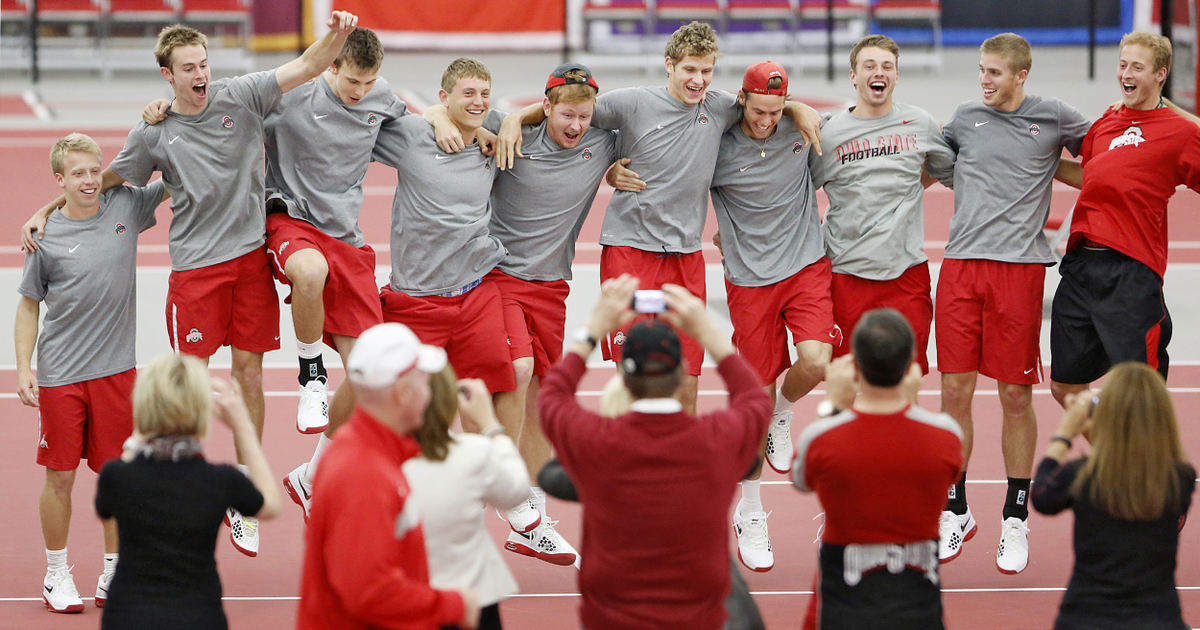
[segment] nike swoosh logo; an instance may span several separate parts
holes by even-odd
[[[313,120],[320,120],[326,117],[329,114],[317,115],[314,114],[313,118],[315,119]]]
[[[532,160],[536,160],[541,159],[541,155],[526,155],[525,157],[528,159]]]
[[[658,130],[660,130],[664,128],[664,125],[662,124],[658,124],[656,128]]]
[[[440,160],[449,159],[449,156],[439,154],[435,154],[435,158],[436,160]]]
[[[916,121],[916,119],[911,119],[909,120],[904,120],[903,119],[902,124],[906,125]]]
[[[175,136],[175,137],[170,139],[168,142],[168,144],[172,144],[177,140],[179,139],[179,136]]]
[[[53,592],[54,588],[52,585],[45,585],[44,583],[44,588],[45,588],[47,592]]]
[[[982,122],[975,122],[975,127],[978,127],[984,125],[991,121],[984,121]]]
[[[1028,375],[1029,374],[1035,370],[1037,368],[1031,368],[1029,369],[1024,371],[1024,374]]]
[[[739,169],[739,172],[743,172],[751,167],[753,165],[749,165]]]
[[[71,247],[68,251],[69,253],[73,253],[79,247],[81,243],[77,243],[75,246]]]

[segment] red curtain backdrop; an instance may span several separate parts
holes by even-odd
[[[564,28],[565,4],[562,0],[481,0],[467,4],[442,0],[405,0],[401,2],[380,2],[376,0],[337,0],[334,5],[337,9],[350,11],[360,16],[360,23],[378,31],[406,32],[485,33],[561,33]]]

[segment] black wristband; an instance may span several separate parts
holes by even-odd
[[[1057,441],[1062,442],[1069,450],[1072,446],[1072,440],[1066,437],[1060,435],[1056,435],[1051,438],[1050,442],[1052,443]]]

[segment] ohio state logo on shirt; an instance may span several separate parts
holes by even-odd
[[[126,230],[126,228],[122,223],[118,222],[115,226],[115,230],[116,234],[123,234]]]
[[[233,127],[234,122],[231,116],[225,115],[222,119],[222,126],[227,129]]]
[[[376,113],[372,112],[367,115],[367,125],[375,125],[377,122],[377,118]]]
[[[1031,135],[1035,136],[1039,135],[1040,131],[1040,127],[1036,124],[1031,124],[1029,131],[1030,131]]]
[[[697,120],[701,124],[708,124],[708,118],[705,113],[700,113]]]
[[[1136,146],[1147,140],[1143,136],[1141,128],[1135,125],[1132,125],[1124,131],[1122,135],[1115,137],[1110,143],[1109,150],[1125,146]]]
[[[799,142],[795,142],[792,149],[793,153],[800,153],[802,150],[803,145]]]
[[[189,332],[185,338],[188,343],[198,343],[203,340],[203,334],[196,328],[191,328]]]
[[[592,158],[592,154],[590,150],[590,148],[584,148],[582,152],[582,156],[584,160],[589,160]]]

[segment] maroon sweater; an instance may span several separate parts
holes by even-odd
[[[583,507],[582,563],[579,580],[582,595],[581,620],[585,627],[611,629],[634,628],[720,628],[725,618],[724,599],[729,589],[728,511],[737,485],[751,466],[765,434],[771,413],[771,402],[754,371],[736,354],[724,359],[717,367],[730,393],[729,408],[697,417],[682,413],[628,413],[618,418],[604,418],[579,406],[574,393],[587,365],[576,353],[567,353],[544,379],[538,402],[543,430],[577,488]]]

